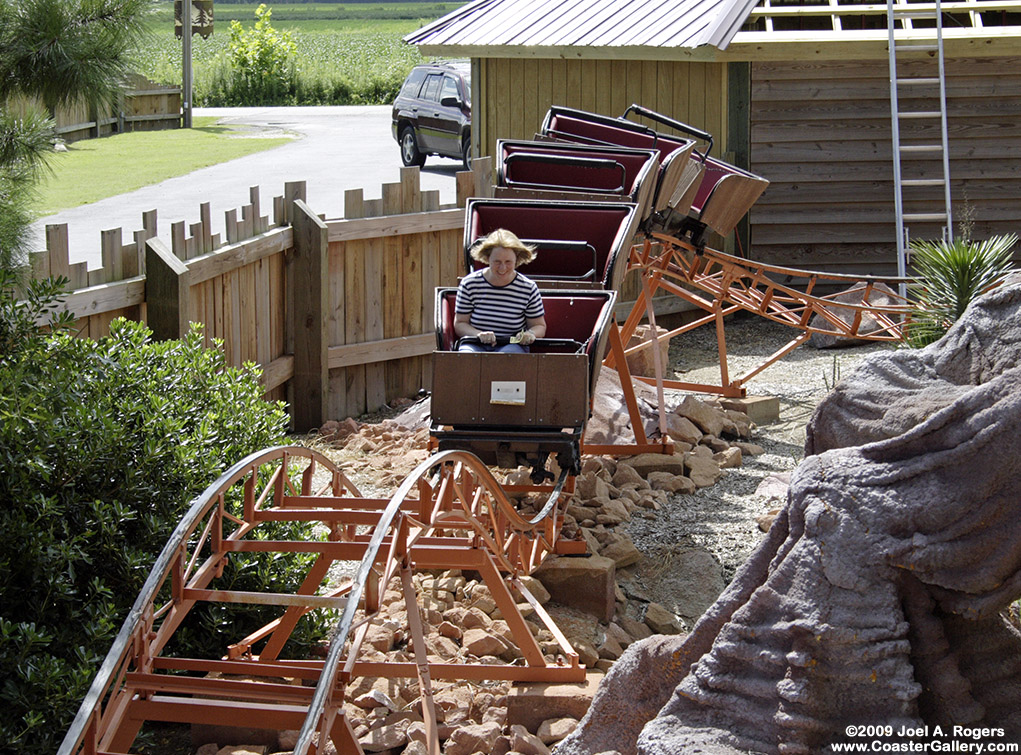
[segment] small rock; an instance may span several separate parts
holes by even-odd
[[[633,485],[639,488],[643,488],[648,487],[648,483],[631,465],[622,462],[618,464],[617,471],[612,480],[613,485],[619,489],[623,488],[627,485]]]
[[[595,498],[608,497],[609,493],[609,487],[606,481],[597,474],[593,473],[579,475],[576,479],[575,486],[575,495],[579,500],[586,501]]]
[[[630,513],[624,503],[618,499],[607,501],[601,508],[601,512],[597,517],[597,522],[610,525],[620,524],[626,521],[630,518]]]
[[[671,493],[691,494],[695,492],[696,487],[690,478],[665,472],[653,472],[649,474],[648,480],[649,484],[653,490],[661,490]]]
[[[474,755],[474,753],[487,753],[492,749],[501,733],[501,728],[496,722],[486,722],[479,724],[472,724],[458,728],[451,733],[444,746],[444,755]]]
[[[483,629],[474,628],[465,630],[462,641],[462,646],[467,652],[479,657],[487,655],[498,655],[504,652],[507,648],[506,644],[503,640]]]
[[[645,616],[645,623],[657,634],[676,634],[680,632],[681,628],[675,616],[661,605],[655,602],[652,602],[647,605]]]
[[[668,472],[675,474],[684,474],[684,458],[675,454],[666,454],[646,453],[630,457],[627,462],[631,466],[643,477],[647,478],[650,473],[655,471]]]
[[[642,554],[635,546],[630,536],[624,533],[615,536],[608,544],[604,546],[600,552],[602,556],[613,560],[616,568],[623,568],[636,563],[642,558]]]
[[[712,456],[706,457],[693,453],[686,457],[684,463],[688,476],[694,485],[699,488],[713,485],[718,480],[722,473],[719,464]]]
[[[730,448],[730,444],[726,441],[711,435],[705,435],[700,442],[700,445],[708,446],[714,454],[724,451]]]
[[[616,621],[625,632],[634,640],[644,639],[652,635],[652,631],[647,624],[632,618],[626,615],[622,615],[617,617]]]
[[[560,741],[570,734],[578,725],[578,720],[570,717],[549,719],[542,722],[536,734],[543,743],[549,745]]]
[[[460,627],[449,621],[444,620],[437,626],[437,631],[441,636],[457,640],[461,639],[463,633]]]
[[[379,707],[384,707],[391,711],[395,711],[401,709],[399,705],[393,701],[391,697],[381,690],[377,689],[373,689],[367,693],[362,695],[353,700],[354,704],[363,709],[371,709]]]
[[[508,710],[506,706],[500,706],[494,705],[489,707],[483,712],[482,719],[483,723],[490,721],[496,722],[498,724],[502,727],[506,724]]]
[[[541,605],[545,605],[551,598],[550,594],[540,580],[530,575],[524,575],[518,578],[522,585],[536,600]],[[514,588],[513,593],[517,596],[519,592]]]
[[[756,517],[756,521],[760,530],[764,532],[768,532],[781,510],[782,509],[776,508]]]
[[[406,746],[402,752],[402,755],[429,755],[429,748],[425,743],[417,741],[412,741]]]
[[[600,659],[607,659],[613,661],[617,660],[625,649],[619,643],[614,636],[607,632],[602,637],[597,649]]]
[[[685,417],[706,433],[718,437],[725,426],[726,418],[722,411],[713,408],[694,396],[685,396],[680,403],[674,410],[675,414]]]
[[[740,449],[736,447],[732,447],[714,455],[714,459],[719,465],[721,469],[732,468],[736,468],[742,466],[743,460],[742,453]]]
[[[679,415],[675,412],[671,412],[666,415],[667,431],[668,435],[673,441],[686,443],[690,445],[694,445],[698,444],[703,435],[702,430],[686,417]]]
[[[550,750],[542,741],[539,737],[531,733],[524,727],[520,725],[512,725],[510,728],[510,743],[512,751],[527,755],[550,755]]]
[[[754,443],[742,441],[734,441],[731,445],[741,450],[743,454],[750,456],[757,456],[763,454],[766,450],[761,446]]]
[[[404,746],[409,741],[407,733],[409,726],[409,721],[405,719],[391,725],[385,725],[372,729],[366,734],[359,738],[359,743],[365,752],[379,752]]]

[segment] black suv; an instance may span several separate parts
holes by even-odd
[[[462,159],[466,170],[470,164],[471,91],[469,61],[448,61],[417,65],[411,72],[405,81],[393,105],[392,120],[392,134],[399,144],[403,165],[424,165],[426,156],[432,154]]]

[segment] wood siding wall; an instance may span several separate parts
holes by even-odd
[[[770,263],[836,272],[893,275],[897,272],[888,68],[885,61],[814,61],[794,63],[756,63],[752,65],[751,168],[772,182],[751,212],[752,258]],[[951,187],[955,236],[959,236],[961,221],[971,218],[973,239],[1018,230],[1021,214],[1021,67],[1018,59],[946,60]],[[939,143],[938,126],[916,121],[911,131],[931,143]],[[941,230],[935,223],[910,228],[912,238],[938,238]],[[942,201],[936,198],[928,204],[937,211]]]
[[[711,132],[716,139],[716,154],[722,155],[727,151],[728,81],[727,64],[659,61],[483,58],[477,61],[474,106],[474,117],[478,154],[494,155],[497,138],[529,139],[537,132],[550,105],[556,104],[614,116],[622,115],[629,105],[635,103]]]

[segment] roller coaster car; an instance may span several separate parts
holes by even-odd
[[[657,151],[661,160],[652,205],[653,214],[663,213],[668,207],[684,214],[689,207],[701,180],[704,160],[712,146],[712,137],[708,133],[632,104],[628,112],[634,111],[657,119],[695,138],[688,138],[660,133],[647,126],[623,118],[616,118],[560,106],[553,106],[547,113],[538,136],[543,139],[591,145],[612,145]],[[707,148],[701,153],[694,149],[697,139],[706,142]]]
[[[708,156],[712,146],[712,135],[650,110],[633,104],[620,119],[556,106],[548,111],[541,132],[549,138],[587,143],[615,144],[632,147],[650,147],[660,150],[662,163],[660,184],[646,228],[676,236],[689,236],[693,247],[704,247],[706,231],[710,229],[724,236],[730,233],[767,187],[768,180],[733,165]],[[668,169],[667,164],[675,159],[684,141],[626,119],[629,113],[640,115],[706,141],[708,145],[704,153],[687,149],[687,164],[682,171]]]
[[[688,236],[693,246],[700,250],[705,244],[705,236],[708,228],[723,236],[728,235],[770,184],[766,179],[727,163],[709,157],[705,163],[705,173],[687,212],[683,214],[669,207],[657,216],[650,225],[650,230],[657,230],[679,237]]]
[[[548,337],[536,340],[527,354],[455,352],[457,340],[453,327],[456,288],[437,289],[435,314],[437,350],[433,355],[432,434],[441,450],[470,450],[487,464],[508,468],[531,465],[535,483],[543,481],[546,457],[554,453],[561,468],[577,475],[580,471],[580,447],[583,430],[591,411],[591,402],[609,331],[616,292],[598,289],[542,291]]]
[[[544,141],[502,140],[497,141],[496,160],[496,197],[507,198],[559,199],[577,201],[623,201],[635,203],[640,221],[644,221],[651,212],[659,170],[659,155],[657,150],[609,146],[594,146]]]
[[[638,225],[636,205],[611,202],[574,202],[498,199],[471,199],[467,204],[464,241],[465,269],[471,271],[485,266],[471,258],[470,249],[475,242],[498,228],[511,229],[520,239],[537,247],[537,256],[532,262],[519,268],[522,273],[535,281],[541,289],[564,288],[589,288],[618,289],[626,269],[627,256]]]

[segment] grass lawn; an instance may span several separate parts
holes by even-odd
[[[119,134],[104,138],[79,141],[68,145],[68,151],[54,154],[49,162],[52,169],[39,183],[36,210],[40,217],[143,187],[208,166],[276,147],[291,142],[291,137],[245,137],[244,133],[218,123],[216,117],[195,117],[192,128]]]

